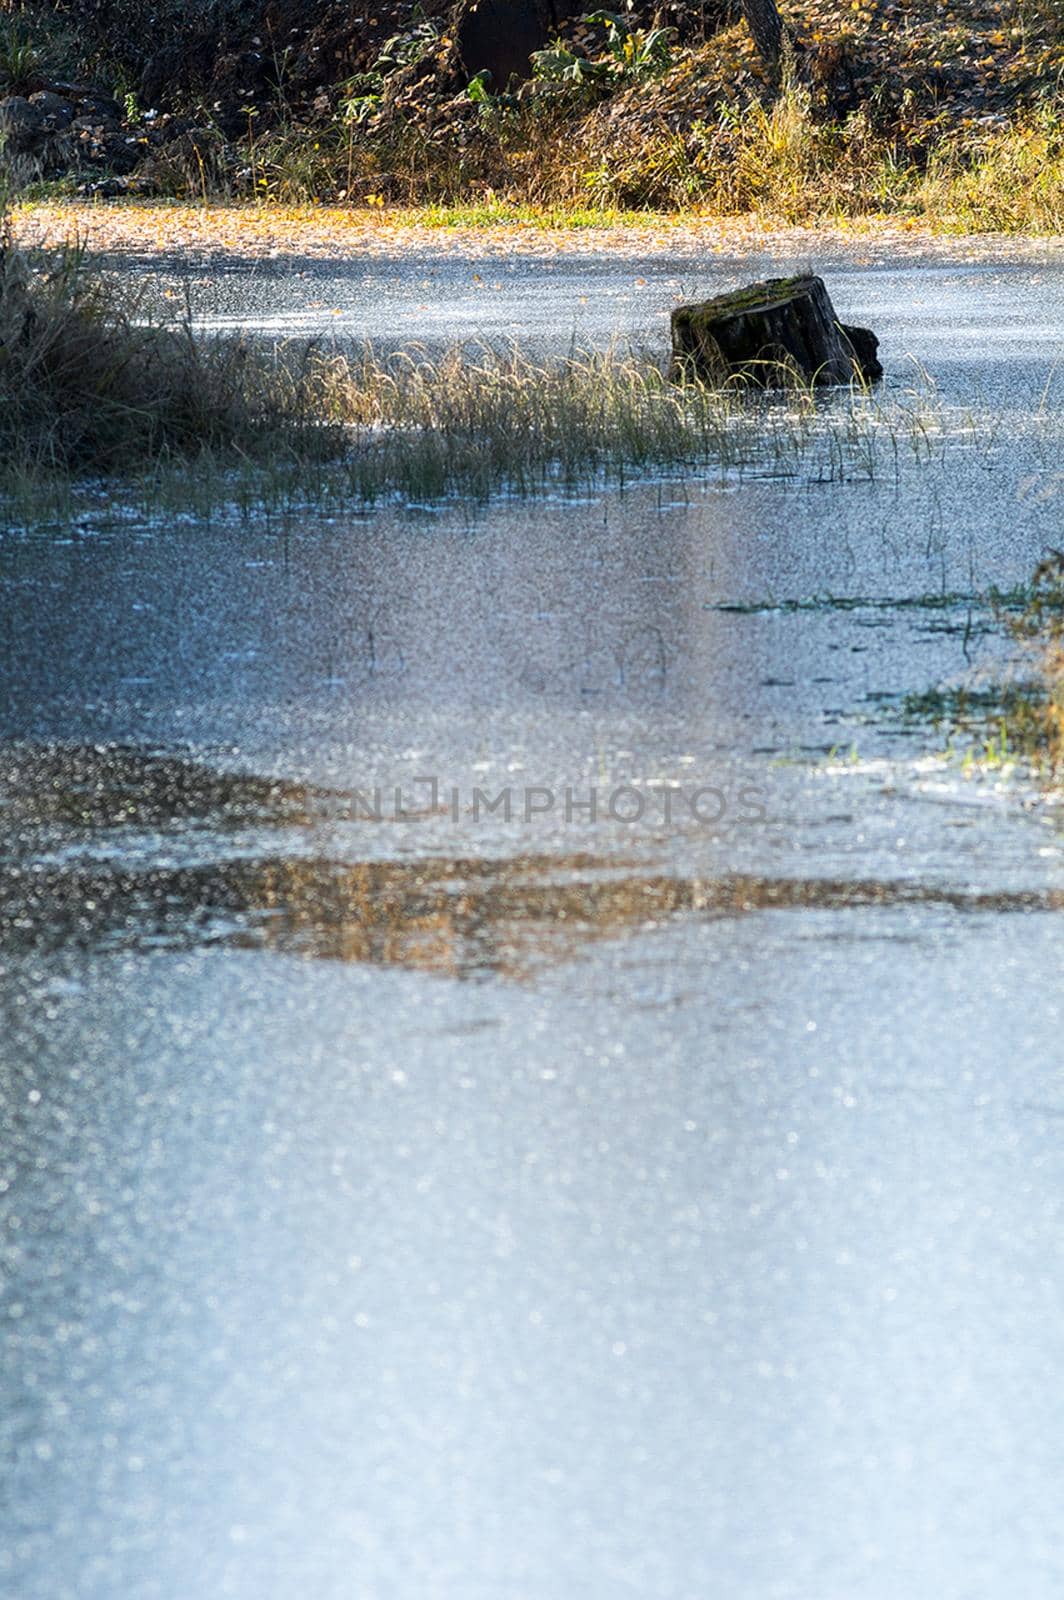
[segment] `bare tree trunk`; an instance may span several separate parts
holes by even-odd
[[[779,66],[783,48],[783,26],[776,0],[741,0],[743,15],[749,27],[759,54],[767,66],[774,70]]]

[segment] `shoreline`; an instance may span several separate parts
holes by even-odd
[[[216,205],[167,201],[15,201],[10,212],[14,238],[31,247],[78,241],[89,253],[111,255],[179,252],[208,261],[220,255],[268,259],[293,253],[327,260],[352,249],[362,255],[476,253],[499,257],[552,253],[588,255],[610,250],[653,256],[700,249],[716,255],[824,253],[857,248],[885,253],[887,258],[989,260],[1001,257],[1055,260],[1064,249],[1064,236],[1020,233],[950,233],[887,217],[854,218],[817,226],[780,224],[756,214],[726,217],[696,214],[575,212],[567,223],[562,212],[499,211],[474,222],[465,210],[279,206],[252,203]]]

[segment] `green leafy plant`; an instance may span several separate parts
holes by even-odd
[[[410,29],[393,35],[386,40],[371,67],[365,72],[354,76],[344,84],[338,112],[343,121],[360,125],[366,123],[381,106],[389,78],[398,71],[417,65],[432,55],[440,43],[442,36],[438,24],[430,20],[419,20]]]
[[[547,84],[579,86],[603,81],[606,71],[602,63],[594,61],[576,51],[559,39],[543,49],[534,53],[531,58],[534,80]]]
[[[437,22],[425,19],[417,22],[409,29],[392,35],[384,44],[375,64],[375,70],[385,74],[396,69],[417,64],[433,53],[440,42],[441,32]]]
[[[570,86],[607,85],[613,87],[658,76],[673,64],[676,30],[670,27],[633,28],[625,17],[612,11],[597,10],[582,18],[583,23],[606,30],[602,54],[592,57],[586,56],[559,38],[532,56],[534,78],[544,83]]]
[[[606,46],[615,68],[615,74],[634,81],[658,75],[668,70],[672,63],[677,34],[673,27],[632,28],[626,18],[614,12],[599,10],[589,14],[584,20],[588,23],[600,25],[606,29]]]
[[[380,106],[383,94],[383,80],[378,74],[363,74],[348,80],[344,87],[345,91],[339,105],[339,116],[346,122],[360,125],[369,120]]]
[[[466,93],[468,99],[475,105],[482,106],[489,104],[493,98],[490,86],[491,73],[487,70],[483,70],[474,77],[467,86]]]

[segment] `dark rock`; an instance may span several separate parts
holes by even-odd
[[[21,96],[10,96],[0,102],[0,130],[5,136],[5,150],[13,155],[35,154],[48,137],[48,116],[42,109]]]
[[[77,192],[81,197],[106,199],[119,198],[136,191],[130,177],[110,176],[106,178],[87,182],[79,185]]]
[[[28,103],[44,115],[47,120],[47,130],[52,133],[65,131],[71,124],[75,115],[75,106],[69,99],[50,91],[40,91],[30,96]]]
[[[878,340],[866,329],[845,330],[839,322],[822,278],[810,275],[762,282],[706,301],[678,308],[672,316],[673,376],[722,384],[737,378],[762,387],[780,387],[794,382],[824,385],[874,381],[883,374],[877,358]]]
[[[117,107],[117,103],[95,85],[82,82],[51,80],[44,86],[48,91],[71,101],[98,100],[108,101]]]
[[[150,121],[143,132],[150,149],[158,149],[195,130],[197,124],[190,118],[167,113]]]
[[[141,160],[148,147],[145,137],[91,117],[79,117],[72,123],[62,151],[66,156],[66,165],[104,167],[119,175],[131,173]]]
[[[89,90],[78,94],[77,99],[79,112],[83,115],[91,116],[102,122],[120,123],[124,120],[125,114],[123,106],[111,96],[96,90]]]
[[[142,140],[134,136],[112,135],[104,139],[102,150],[102,163],[118,174],[127,175],[133,173],[138,167],[142,160],[146,146]]]
[[[248,134],[250,118],[256,114],[259,106],[270,102],[275,86],[274,79],[275,67],[258,49],[249,49],[222,56],[217,62],[212,73],[210,90],[218,124],[229,138]]]

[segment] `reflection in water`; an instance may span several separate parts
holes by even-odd
[[[358,816],[357,796],[254,776],[223,774],[196,762],[114,746],[8,746],[0,755],[0,812],[15,847],[0,866],[0,953],[76,949],[94,952],[219,947],[272,951],[306,958],[414,968],[459,977],[493,974],[518,979],[540,967],[576,958],[584,946],[684,917],[734,917],[759,911],[828,910],[924,904],[966,911],[1018,912],[1061,909],[1064,892],[979,894],[913,882],[729,875],[706,877],[661,872],[645,862],[583,853],[358,861],[296,853],[218,854],[217,841],[239,827],[292,829],[295,845],[317,821]],[[79,847],[79,830],[109,830],[113,845],[145,828],[193,829],[216,845],[208,862],[137,865],[130,854],[90,860]],[[48,853],[33,850],[35,830],[49,828]],[[55,830],[66,830],[66,849],[56,852]]]
[[[1064,892],[976,894],[910,882],[764,878],[742,874],[700,879],[648,873],[618,873],[618,862],[578,856],[522,856],[506,859],[425,859],[415,863],[388,861],[350,863],[326,859],[233,860],[189,868],[133,871],[93,867],[9,867],[0,871],[0,952],[78,947],[94,951],[215,946],[272,951],[310,958],[409,967],[465,978],[488,973],[520,979],[544,963],[571,960],[589,943],[641,930],[675,917],[733,917],[759,911],[826,910],[921,905],[964,911],[1022,912],[1064,909]]]
[[[200,762],[129,746],[104,743],[96,746],[12,743],[0,746],[0,815],[8,832],[18,827],[56,824],[79,828],[166,827],[185,823],[202,824],[223,832],[235,826],[301,826],[331,814],[349,814],[350,799],[306,785],[250,775],[222,773]]]

